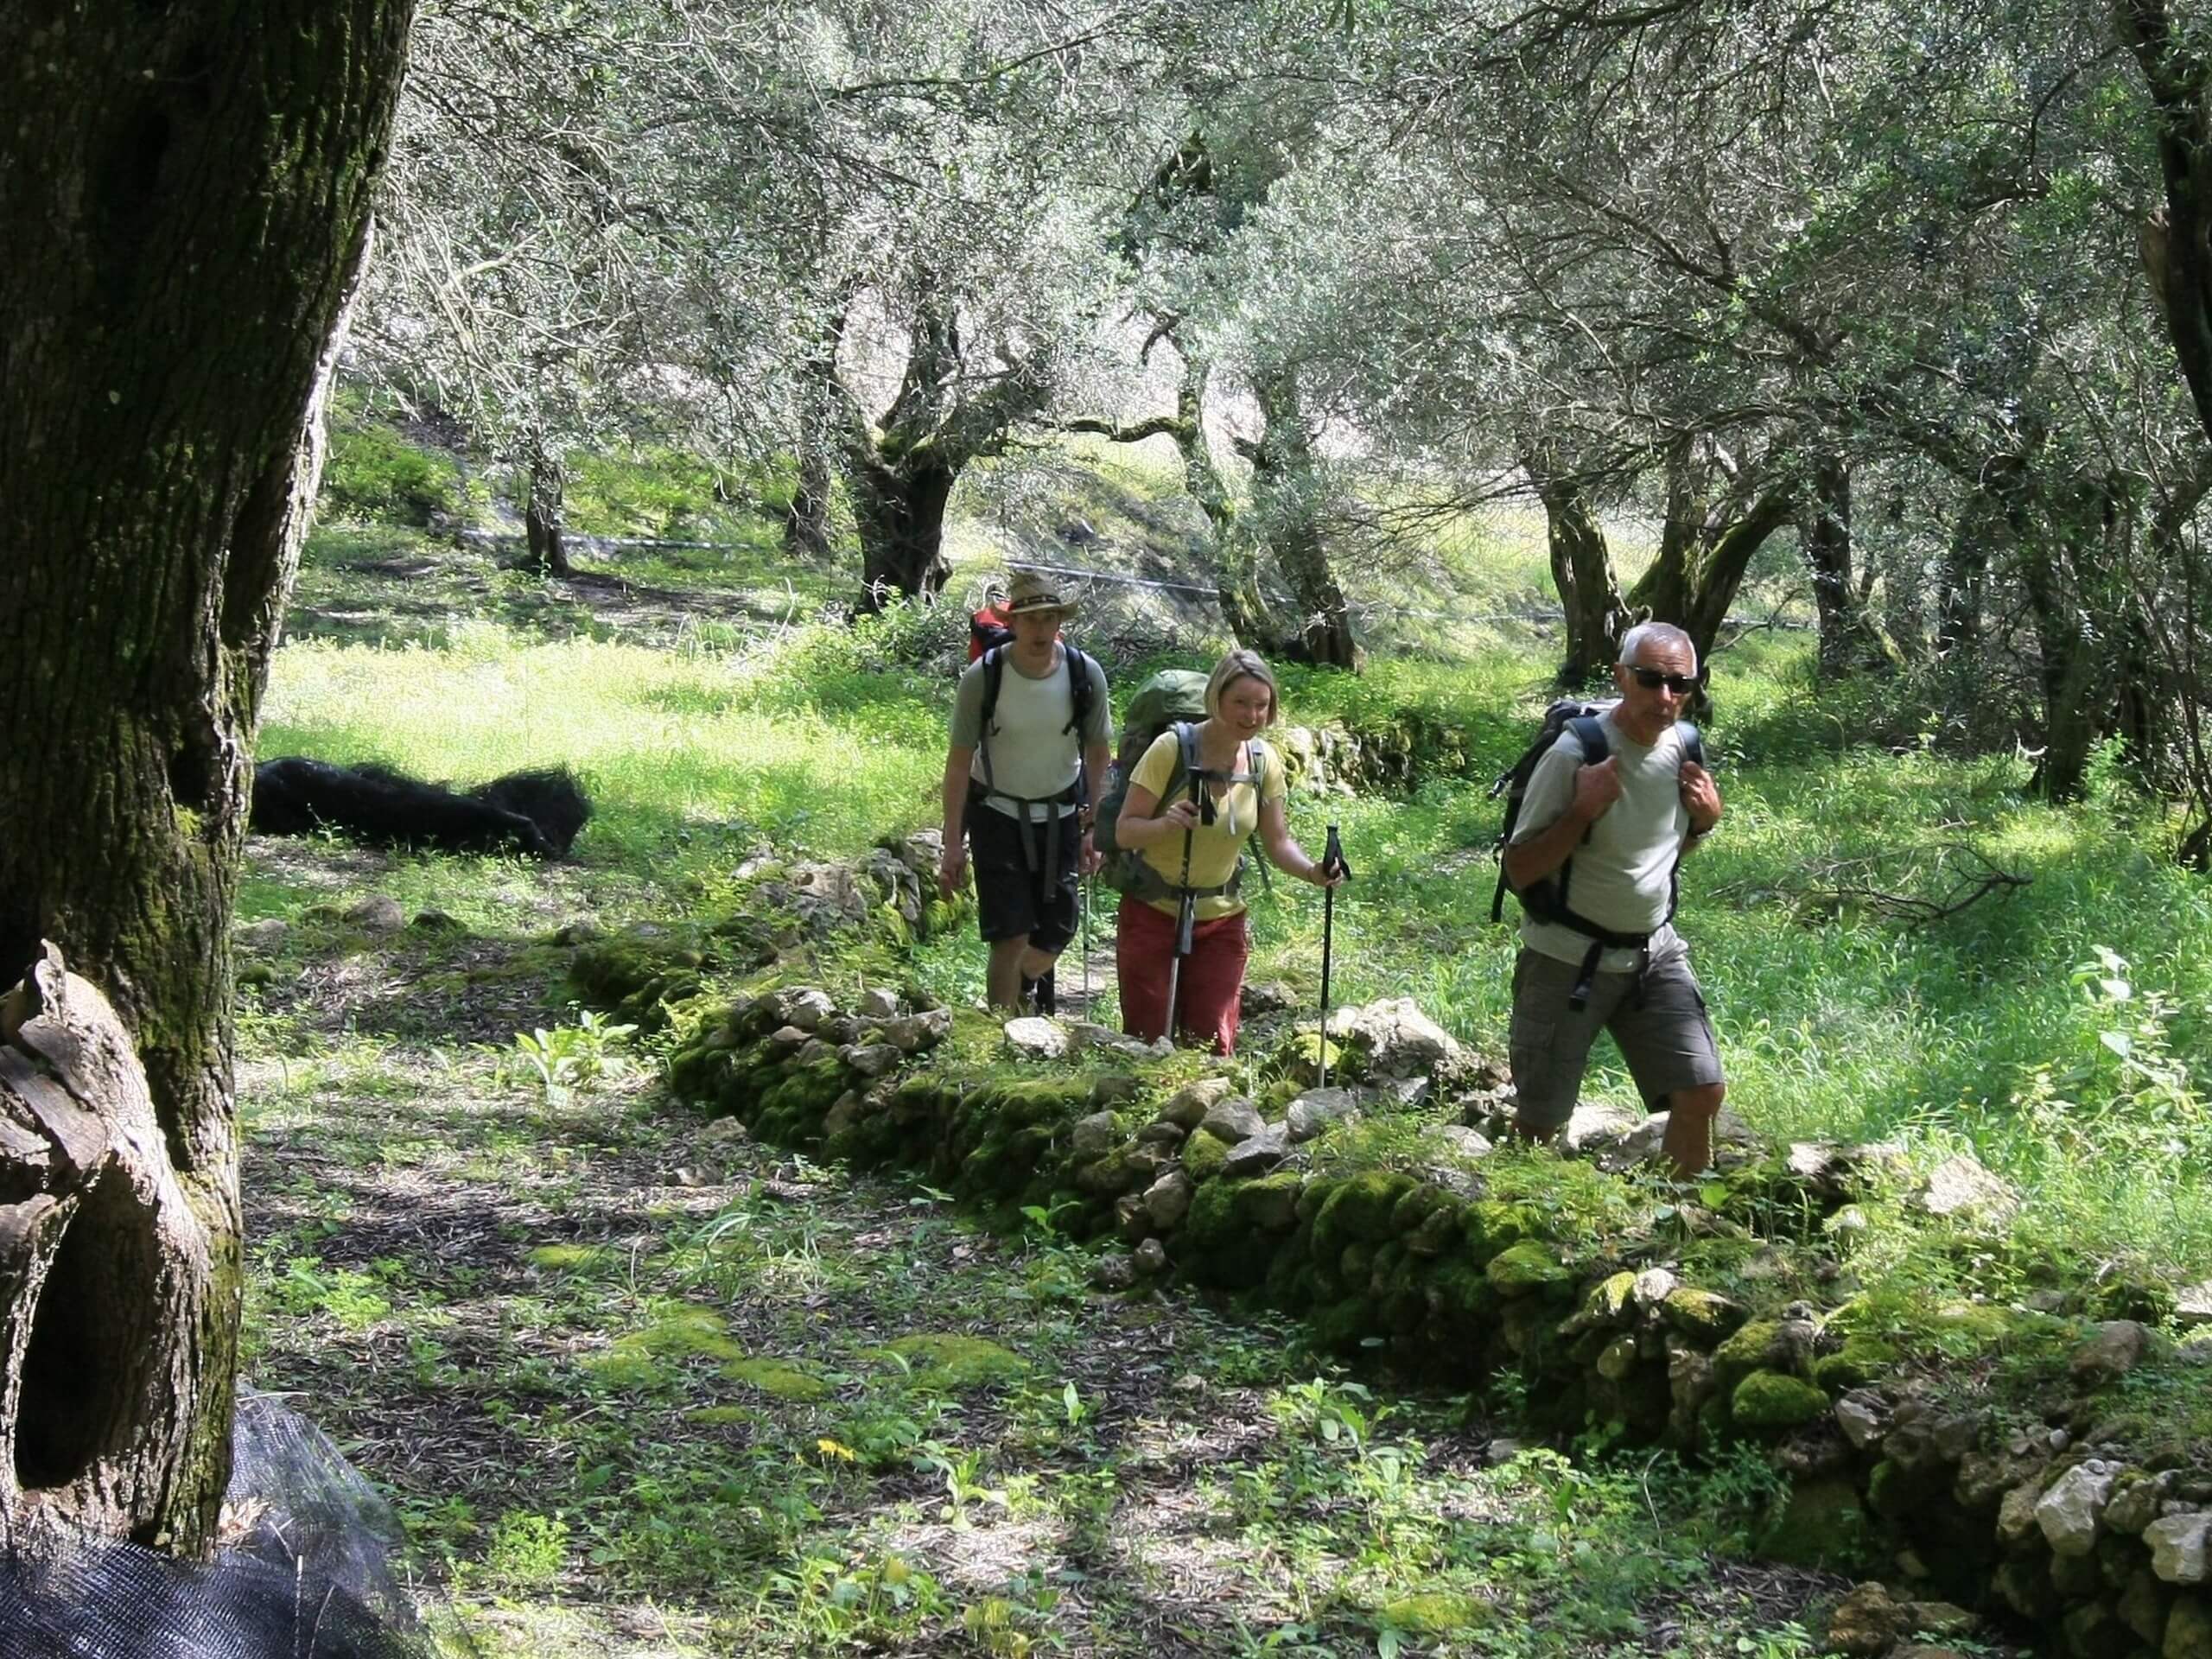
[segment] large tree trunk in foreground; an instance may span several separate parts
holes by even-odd
[[[1543,463],[1523,461],[1546,512],[1550,566],[1564,613],[1565,650],[1557,677],[1561,687],[1583,687],[1618,660],[1618,646],[1630,622],[1611,564],[1605,534],[1580,483]]]
[[[0,1548],[57,1532],[93,1532],[195,1553],[210,1548],[226,1478],[242,1269],[232,1072],[230,918],[266,671],[320,459],[312,432],[337,321],[359,268],[412,12],[410,0],[178,3],[131,13],[0,1],[0,86],[10,113],[0,177],[0,698],[13,734],[0,750]]]

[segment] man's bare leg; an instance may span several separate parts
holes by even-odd
[[[1022,999],[1023,964],[1030,950],[1027,935],[1018,938],[990,942],[988,976],[988,995],[990,1007],[1000,1012],[1020,1012]]]
[[[1713,1165],[1713,1124],[1725,1096],[1725,1083],[1675,1091],[1669,1097],[1668,1121],[1661,1146],[1679,1179],[1691,1179]]]
[[[988,1002],[994,1009],[1017,1013],[1022,1007],[1024,985],[1052,970],[1058,953],[1036,949],[1026,937],[991,942],[988,981]]]

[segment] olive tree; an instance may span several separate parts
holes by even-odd
[[[0,205],[0,523],[10,554],[0,580],[0,677],[20,735],[0,751],[0,1548],[58,1533],[98,1534],[194,1554],[211,1548],[226,1478],[242,1282],[229,934],[262,694],[321,454],[314,433],[340,319],[360,266],[412,10],[409,0],[214,4],[192,0],[134,15],[11,2],[0,7],[0,79],[10,109]]]

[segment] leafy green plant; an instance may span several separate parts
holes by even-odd
[[[578,1010],[576,1024],[515,1033],[514,1054],[527,1074],[536,1081],[549,1105],[564,1104],[576,1092],[597,1082],[621,1077],[630,1070],[631,1060],[621,1050],[638,1030],[634,1024],[615,1023],[589,1009]]]

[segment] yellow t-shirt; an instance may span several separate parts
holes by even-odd
[[[1280,759],[1263,740],[1255,740],[1250,746],[1262,781],[1258,787],[1248,782],[1234,784],[1215,801],[1213,823],[1192,826],[1188,885],[1194,887],[1218,887],[1229,881],[1247,840],[1257,827],[1262,801],[1282,801],[1287,796],[1285,776]],[[1177,767],[1178,740],[1172,725],[1148,747],[1130,773],[1130,786],[1151,791],[1156,798],[1155,815],[1175,800],[1191,796],[1191,779],[1185,774],[1171,797],[1162,794]],[[1172,887],[1182,886],[1185,836],[1178,832],[1139,850],[1139,855]],[[1195,900],[1196,918],[1203,921],[1237,913],[1245,908],[1241,899],[1218,893]],[[1172,915],[1178,910],[1177,900],[1171,897],[1150,901],[1155,908]],[[1236,764],[1239,773],[1253,770],[1241,749]]]

